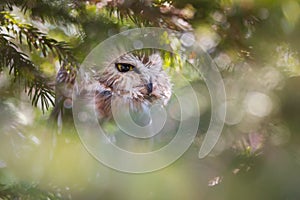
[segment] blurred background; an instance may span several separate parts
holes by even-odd
[[[299,187],[300,183],[300,62],[299,58],[300,44],[300,0],[175,0],[171,1],[159,0],[33,0],[0,0],[0,195],[0,199],[132,199],[204,199],[215,200],[256,199],[289,200],[300,199]],[[222,75],[226,90],[227,113],[224,128],[221,137],[211,153],[203,159],[198,159],[198,152],[210,119],[210,98],[204,82],[191,67],[180,62],[178,58],[167,53],[163,54],[166,69],[171,77],[174,72],[182,74],[190,80],[197,93],[201,116],[199,131],[193,144],[183,156],[170,166],[159,171],[145,174],[127,174],[113,170],[96,161],[85,149],[71,123],[65,122],[63,130],[50,123],[48,119],[55,103],[55,79],[57,71],[61,68],[74,72],[90,51],[103,40],[118,33],[132,28],[149,26],[162,27],[193,34],[197,43],[208,53],[217,65]],[[72,114],[64,117],[72,122]],[[176,86],[176,78],[173,82]]]

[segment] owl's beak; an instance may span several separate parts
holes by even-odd
[[[148,94],[151,94],[153,90],[153,85],[151,81],[150,83],[146,84],[146,86]]]

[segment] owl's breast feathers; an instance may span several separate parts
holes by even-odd
[[[111,106],[113,101],[115,106],[117,106],[116,110],[119,106],[123,108],[126,107],[134,108],[134,110],[142,110],[146,107],[144,106],[149,106],[153,100],[154,99],[150,99],[150,95],[147,92],[147,88],[146,90],[145,86],[137,87],[131,90],[116,90],[112,87],[108,87],[106,83],[103,83],[99,82],[98,84],[97,82],[97,87],[92,87],[96,90],[93,90],[89,92],[96,94],[94,95],[95,101],[95,106],[97,110],[99,119],[100,118],[108,118],[112,116]]]
[[[112,92],[110,88],[109,87],[105,87],[103,84],[99,83],[98,86],[99,86],[95,92],[94,90],[95,105],[95,109],[96,107],[99,116],[104,117],[106,118],[111,116],[111,103]]]

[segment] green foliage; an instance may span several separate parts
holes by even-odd
[[[26,40],[26,44],[30,52],[34,50],[41,52],[44,57],[48,56],[51,53],[57,56],[62,67],[67,65],[71,65],[76,68],[77,64],[75,59],[72,54],[69,46],[64,42],[59,42],[54,39],[50,38],[31,25],[18,22],[9,12],[3,11],[0,14],[0,29],[2,33],[4,29],[9,33],[7,34],[0,33],[1,54],[0,55],[0,71],[3,71],[4,67],[9,68],[9,74],[14,75],[14,81],[19,83],[19,85],[24,85],[26,91],[31,99],[34,106],[37,106],[38,102],[40,101],[43,112],[50,107],[49,103],[54,105],[54,89],[51,85],[51,79],[43,74],[39,69],[39,67],[34,64],[26,54],[20,51],[18,46],[13,41],[17,39],[21,46]]]
[[[32,100],[33,105],[37,106],[39,99],[41,100],[42,108],[45,109],[49,109],[49,100],[53,105],[54,103],[52,99],[54,95],[53,91],[49,84],[47,84],[50,80],[42,75],[42,74],[36,67],[29,59],[25,54],[17,50],[17,46],[13,43],[8,40],[8,38],[12,38],[8,35],[0,34],[0,57],[2,58],[0,61],[1,68],[0,69],[2,71],[4,66],[9,67],[9,74],[14,74],[14,81],[20,84],[23,83],[28,94]]]
[[[67,21],[72,22],[76,21],[75,20],[70,13],[71,8],[72,10],[72,6],[75,6],[75,1],[53,0],[55,1],[39,0],[6,0],[2,2],[1,1],[0,6],[2,6],[2,10],[12,10],[14,5],[15,6],[21,8],[21,9],[24,13],[29,12],[30,12],[31,17],[36,18],[36,17],[42,19],[42,20],[46,20],[57,23]],[[71,3],[72,5],[71,7],[70,5]]]
[[[46,192],[39,189],[34,185],[24,184],[26,183],[20,183],[22,184],[8,185],[4,185],[0,184],[0,199],[3,200],[12,200],[16,199],[21,200],[31,200],[35,199],[42,200],[60,200],[61,198],[57,195],[53,193],[49,192]]]
[[[21,45],[22,43],[23,38],[26,39],[27,44],[30,51],[32,51],[33,46],[36,49],[41,51],[44,57],[46,57],[50,51],[54,54],[58,56],[60,62],[64,62],[63,61],[67,62],[71,64],[75,64],[74,61],[75,60],[72,54],[69,46],[64,42],[59,42],[51,38],[48,38],[45,34],[41,33],[38,29],[29,24],[23,24],[19,22],[8,12],[1,12],[0,15],[1,26],[5,27],[7,31],[13,34],[18,38]]]

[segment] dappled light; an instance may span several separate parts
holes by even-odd
[[[196,1],[188,0],[126,0],[48,1],[6,0],[0,3],[0,200],[17,199],[34,199],[57,200],[64,199],[115,199],[135,200],[142,199],[160,200],[253,199],[299,199],[300,153],[300,76],[300,2],[296,0],[281,1],[261,0]],[[108,100],[96,99],[100,95],[119,97],[126,101],[107,104]],[[142,130],[146,127],[151,136],[126,132],[125,128],[132,130]],[[145,125],[164,123],[157,135],[155,127]],[[120,115],[120,121],[115,115],[128,108],[128,115]],[[102,80],[103,76],[113,72],[119,75]],[[145,155],[139,160],[131,160],[127,153],[133,156]],[[121,127],[130,124],[129,116],[138,127]],[[123,57],[132,53],[135,57],[125,62]],[[127,72],[134,77],[130,82],[124,78]],[[97,66],[103,63],[113,67],[103,73],[106,66]],[[147,27],[161,28],[149,33]],[[173,151],[168,151],[169,144],[173,144]],[[100,43],[107,48],[98,50]],[[150,155],[161,151],[158,157]],[[125,87],[118,86],[123,80]],[[122,154],[116,154],[117,150],[122,150]]]

